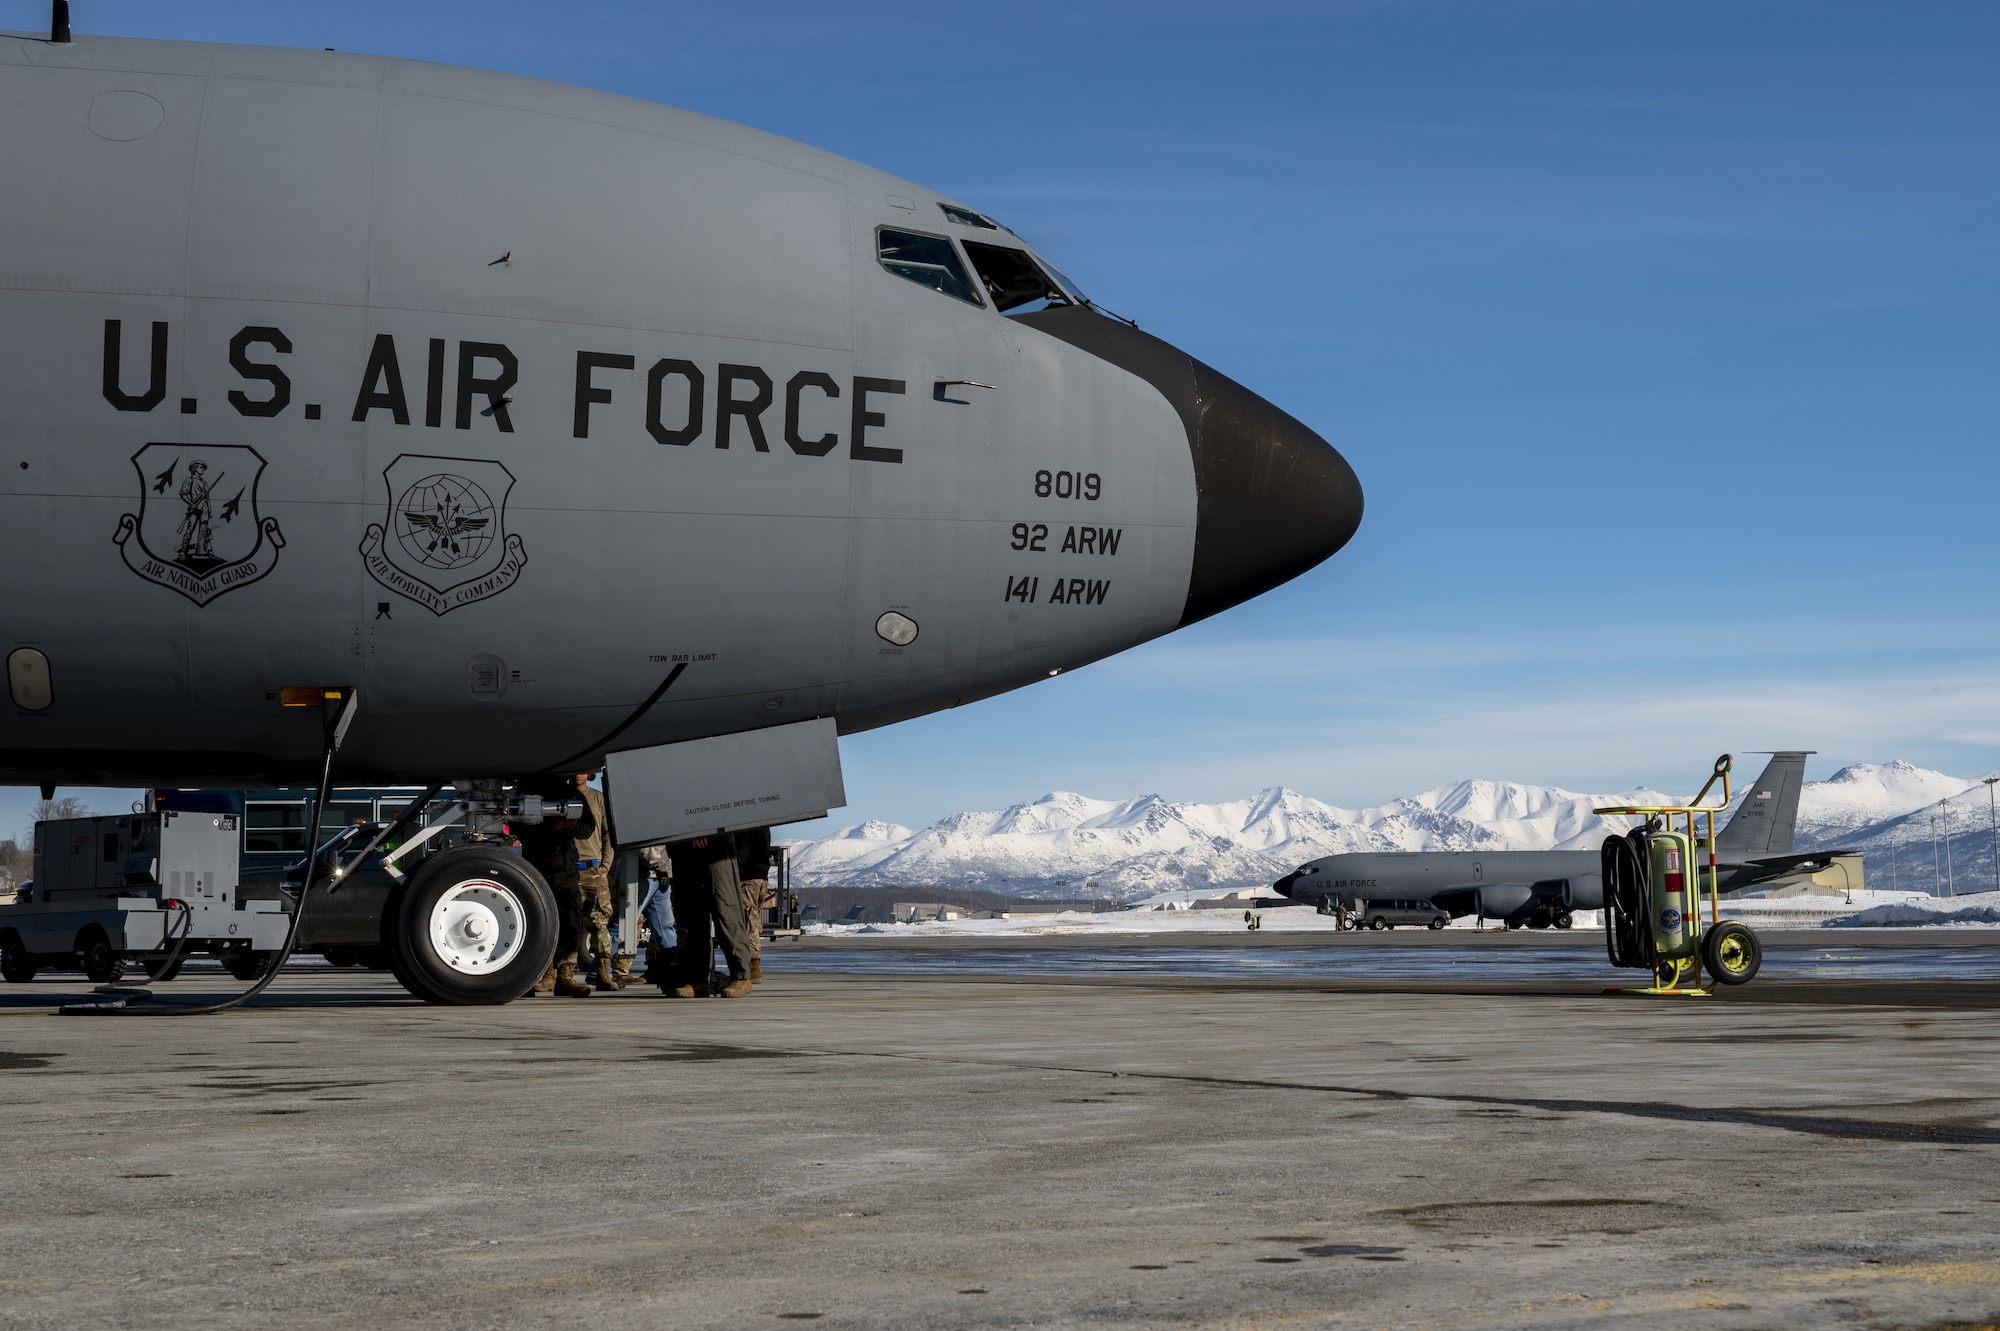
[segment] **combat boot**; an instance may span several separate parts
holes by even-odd
[[[754,957],[750,960],[748,978],[753,984],[761,982],[763,975],[760,958]]]
[[[593,992],[592,987],[577,976],[574,963],[564,962],[558,967],[554,991],[558,996],[581,997],[590,997]]]
[[[746,996],[750,994],[752,987],[752,979],[747,975],[732,978],[718,991],[723,998],[732,998]]]
[[[531,993],[538,995],[548,995],[554,992],[557,980],[557,971],[553,961],[543,976],[533,986]]]
[[[600,991],[613,992],[619,991],[623,987],[613,975],[609,959],[600,955],[596,963],[594,979],[595,988]]]
[[[632,967],[635,959],[631,954],[621,954],[614,959],[612,966],[613,975],[621,988],[630,986],[633,982]]]

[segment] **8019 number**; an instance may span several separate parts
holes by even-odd
[[[1079,498],[1094,502],[1100,498],[1102,486],[1100,475],[1096,473],[1074,473],[1066,470],[1054,471],[1044,469],[1036,471],[1034,479],[1034,493],[1036,497]]]

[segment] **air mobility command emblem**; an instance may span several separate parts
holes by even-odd
[[[275,518],[261,517],[257,509],[257,483],[266,464],[260,454],[247,446],[149,443],[131,458],[140,480],[140,513],[122,515],[113,538],[129,568],[145,579],[175,590],[201,607],[222,594],[261,579],[273,569],[285,542]]]
[[[383,471],[389,504],[385,521],[368,526],[360,549],[369,573],[381,584],[441,615],[508,590],[528,562],[520,536],[505,533],[505,502],[515,480],[500,462],[404,453]]]

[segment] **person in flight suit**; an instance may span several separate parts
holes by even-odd
[[[671,866],[670,896],[677,937],[677,956],[669,996],[692,997],[707,995],[716,935],[720,937],[727,960],[729,980],[719,991],[722,997],[740,997],[750,993],[750,956],[734,838],[717,834],[671,843],[666,847]]]
[[[771,837],[768,827],[735,833],[740,883],[749,949],[749,977],[753,983],[761,981],[761,935],[764,910],[775,903],[768,881],[771,867]]]

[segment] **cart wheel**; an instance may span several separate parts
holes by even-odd
[[[10,932],[0,942],[0,977],[10,983],[27,983],[32,981],[37,972],[31,956],[18,936]]]
[[[391,896],[385,912],[384,933],[390,964],[399,981],[417,997],[438,1004],[484,1005],[508,1003],[526,993],[550,965],[557,939],[558,906],[544,878],[520,857],[483,846],[465,846],[429,856]]]
[[[240,981],[251,982],[262,979],[268,972],[278,953],[266,951],[231,951],[221,955],[218,959],[223,967],[231,976]]]
[[[1761,942],[1749,927],[1737,921],[1726,921],[1708,931],[1703,941],[1703,960],[1711,976],[1719,983],[1733,985],[1745,984],[1756,975],[1761,965]]]
[[[1434,917],[1430,921],[1427,927],[1433,930],[1437,930],[1445,928],[1448,922],[1445,917]]]
[[[184,954],[169,961],[165,958],[141,958],[141,965],[151,981],[158,982],[170,981],[178,976],[186,959]]]
[[[85,929],[78,937],[75,949],[85,974],[93,983],[103,984],[118,980],[125,972],[125,962],[112,950],[108,937],[101,928],[93,925]]]

